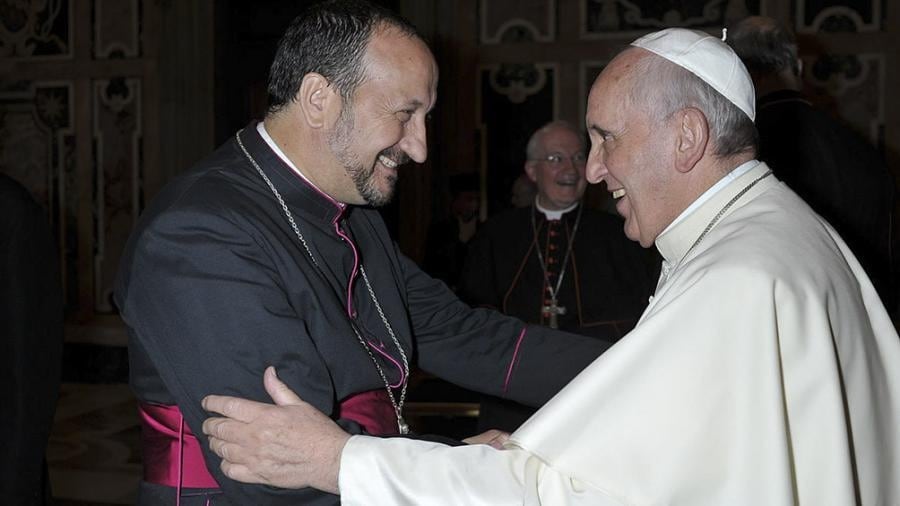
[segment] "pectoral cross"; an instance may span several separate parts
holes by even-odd
[[[558,329],[558,315],[566,315],[566,308],[558,305],[555,296],[551,301],[550,305],[544,306],[542,307],[542,311],[544,315],[549,317],[549,327],[554,329]]]

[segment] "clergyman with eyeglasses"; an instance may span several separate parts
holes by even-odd
[[[585,172],[586,156],[584,136],[566,121],[553,121],[534,131],[527,145],[524,172],[537,186],[537,194],[531,206],[508,210],[489,220],[472,241],[460,281],[460,294],[469,304],[493,308],[526,321],[615,342],[633,327],[652,293],[658,259],[654,251],[642,249],[623,234],[621,218],[587,207],[583,202],[586,185]],[[535,409],[494,397],[482,399],[479,428],[485,430],[492,428],[513,431],[533,413]]]

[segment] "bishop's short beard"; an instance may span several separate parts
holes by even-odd
[[[374,207],[384,206],[390,202],[393,196],[397,178],[394,174],[386,176],[387,188],[383,190],[379,188],[376,179],[375,168],[376,159],[372,166],[367,168],[360,162],[358,154],[354,152],[351,146],[351,141],[354,124],[353,115],[347,106],[342,112],[337,124],[327,139],[329,147],[338,161],[342,165],[354,184],[358,192],[367,204]],[[398,162],[398,166],[409,158],[400,150],[395,148],[388,148],[380,153]]]

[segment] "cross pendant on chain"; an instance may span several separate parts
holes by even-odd
[[[542,311],[545,315],[549,317],[549,327],[554,329],[558,329],[558,315],[566,315],[566,308],[558,305],[556,298],[552,298],[550,305],[544,306],[542,307]]]

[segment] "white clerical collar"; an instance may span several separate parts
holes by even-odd
[[[756,166],[761,162],[755,159],[746,162],[733,169],[707,190],[692,203],[671,223],[659,234],[664,234],[683,220],[730,183]]]
[[[560,220],[563,215],[575,209],[579,205],[579,201],[577,201],[568,207],[560,210],[553,210],[547,209],[540,205],[538,196],[535,196],[534,204],[537,210],[544,214],[547,220]]]
[[[263,121],[259,121],[257,124],[257,130],[263,139],[273,152],[298,175],[308,184],[318,192],[342,208],[346,207],[346,204],[335,200],[323,191],[304,175],[296,165],[291,161],[270,136],[265,128]]]
[[[732,172],[724,185],[716,184],[701,196],[695,203],[700,202],[699,206],[692,206],[681,215],[679,219],[656,237],[655,244],[663,259],[659,280],[657,286],[657,293],[680,263],[690,251],[709,230],[711,225],[721,217],[715,213],[722,213],[734,203],[733,197],[747,191],[771,173],[766,164],[753,160],[736,168]],[[747,183],[742,189],[739,183]]]

